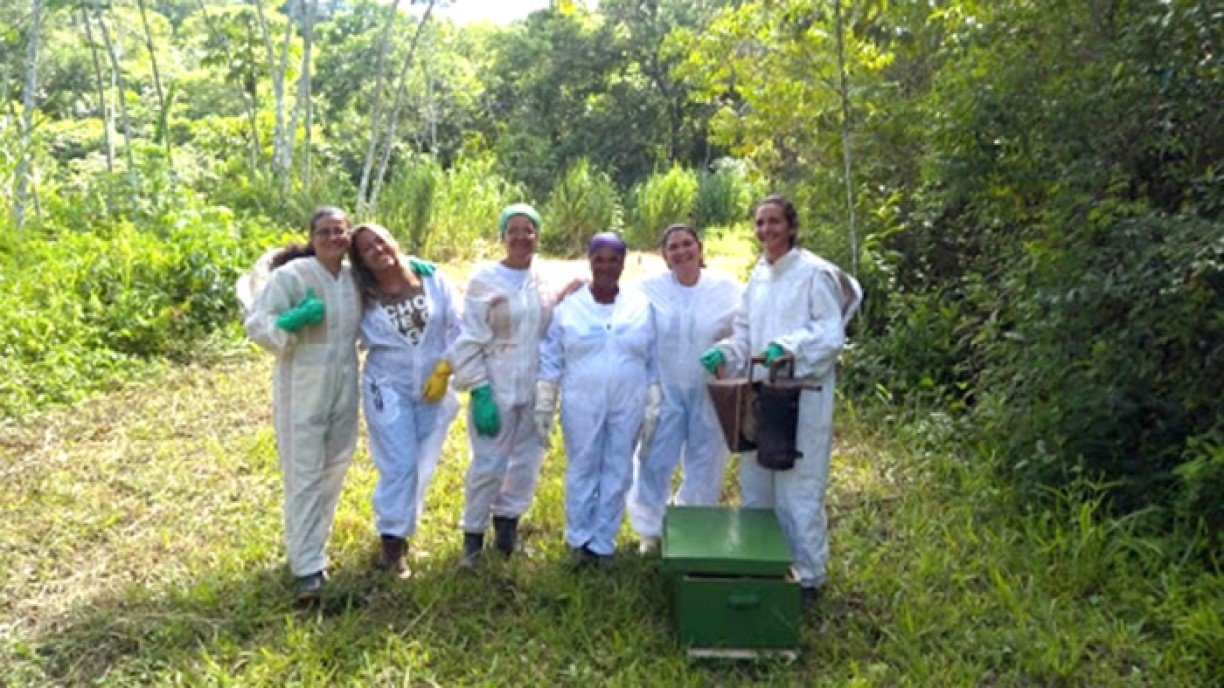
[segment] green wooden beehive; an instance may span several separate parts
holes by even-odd
[[[662,568],[670,575],[673,592],[673,609],[678,636],[692,656],[753,657],[778,653],[793,656],[797,653],[801,608],[799,584],[788,576],[791,562],[788,547],[772,510],[713,507],[667,507],[662,552]]]

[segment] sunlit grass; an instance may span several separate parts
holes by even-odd
[[[467,461],[463,413],[452,429],[413,548],[414,579],[396,582],[371,569],[376,547],[369,497],[376,477],[363,442],[348,477],[330,546],[335,573],[329,599],[321,610],[295,610],[289,602],[291,580],[283,565],[279,476],[269,415],[271,358],[252,351],[184,368],[77,407],[51,412],[0,432],[0,676],[6,685],[86,684],[367,685],[977,685],[1206,686],[1218,680],[1224,661],[1224,575],[1208,573],[1185,541],[1149,533],[1142,518],[1106,520],[1095,502],[1062,498],[1049,510],[1032,509],[994,475],[988,458],[960,446],[957,421],[937,413],[885,419],[843,403],[828,500],[833,545],[829,587],[803,629],[800,660],[754,664],[690,662],[670,631],[667,588],[656,560],[636,558],[627,526],[621,533],[622,554],[611,571],[574,571],[566,564],[562,535],[563,458],[554,443],[534,505],[524,520],[525,555],[466,576],[457,570],[463,475]],[[727,497],[736,499],[733,465],[728,470]]]

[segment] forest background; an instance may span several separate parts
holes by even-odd
[[[1224,221],[1224,9],[1211,0],[951,1],[884,0],[628,1],[564,4],[507,25],[449,23],[433,3],[295,0],[284,3],[127,0],[9,0],[0,10],[0,171],[5,229],[0,237],[0,410],[9,425],[182,362],[206,360],[240,340],[232,282],[265,248],[301,236],[301,220],[318,203],[336,203],[393,229],[408,249],[440,263],[496,253],[494,218],[502,204],[525,199],[542,208],[546,252],[574,256],[593,231],[617,226],[637,249],[650,249],[661,226],[683,220],[703,228],[707,246],[723,253],[753,252],[748,216],[753,201],[769,191],[789,194],[800,206],[802,244],[856,273],[869,295],[844,359],[842,402],[883,423],[915,423],[936,414],[953,419],[952,438],[1038,510],[1069,495],[1102,501],[1106,512],[1164,543],[1166,555],[1197,563],[1217,590],[1224,529]],[[1218,604],[1204,612],[1208,638],[1221,628]]]

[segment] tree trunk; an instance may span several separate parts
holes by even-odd
[[[304,85],[304,96],[300,96],[305,102],[303,155],[302,164],[304,185],[309,188],[311,181],[311,152],[313,115],[311,57],[315,16],[316,16],[318,0],[310,0],[304,23],[303,38],[304,42],[302,78]]]
[[[381,34],[374,67],[375,85],[370,105],[370,122],[369,129],[370,135],[365,154],[355,210],[358,217],[362,216],[368,203],[367,195],[371,173],[379,139],[378,134],[382,112],[384,80],[384,64],[391,34],[398,15],[399,0],[394,0],[389,10],[386,22]]]
[[[267,55],[272,81],[275,115],[273,138],[272,167],[277,174],[283,177],[288,167],[287,141],[292,141],[286,132],[285,117],[284,79],[287,69],[289,48],[291,44],[293,34],[292,30],[293,24],[292,15],[293,1],[289,0],[286,5],[287,22],[284,38],[282,42],[279,60],[274,57],[274,50],[266,20],[263,14],[261,0],[254,0],[257,16]]]
[[[99,113],[104,125],[104,141],[107,169],[108,173],[114,173],[114,157],[113,118],[112,113],[106,93],[105,83],[103,79],[100,59],[97,46],[92,29],[88,10],[80,6],[79,13],[90,49],[98,99]]]
[[[397,78],[397,86],[392,108],[387,124],[387,130],[383,146],[383,150],[378,172],[374,179],[369,205],[370,209],[377,208],[377,197],[383,183],[395,137],[401,103],[407,88],[408,76],[415,52],[424,28],[431,16],[436,0],[429,0],[426,10],[418,24],[409,50],[404,60]]]
[[[22,226],[25,218],[25,202],[27,193],[28,179],[31,175],[32,137],[34,106],[34,97],[37,86],[37,61],[42,0],[33,0],[27,51],[27,70],[25,90],[23,96],[23,109],[21,119],[21,145],[19,149],[20,158],[16,170],[16,189],[13,208],[14,218],[18,226]]]
[[[130,121],[128,114],[124,92],[125,88],[121,70],[113,42],[110,37],[110,33],[104,18],[102,14],[100,0],[94,0],[96,17],[111,66],[111,83],[116,92],[119,105],[120,123],[124,133],[125,152],[127,161],[129,179],[132,193],[136,193],[138,186],[138,180],[132,147],[132,137]]]
[[[152,77],[159,108],[159,122],[158,129],[167,157],[168,169],[173,170],[173,161],[171,145],[169,134],[169,116],[168,107],[161,82],[157,59],[146,11],[145,0],[137,0],[143,28],[146,47],[149,55]]]
[[[310,0],[304,7],[305,11],[302,21],[304,44],[294,106],[291,115],[287,135],[286,155],[284,170],[286,174],[282,179],[282,188],[288,190],[296,147],[296,137],[300,120],[304,119],[309,120],[310,102],[310,80],[311,68],[310,64],[311,42],[307,34],[313,35],[313,18],[317,0]]]
[[[843,19],[841,0],[833,0],[835,21],[837,56],[839,76],[839,86],[842,114],[841,130],[844,170],[844,178],[848,216],[851,260],[851,274],[857,276],[858,272],[858,247],[855,204],[853,187],[852,166],[850,105],[848,89],[848,72],[845,59]]]

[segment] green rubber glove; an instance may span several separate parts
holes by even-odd
[[[316,297],[312,288],[309,288],[305,297],[296,306],[281,313],[276,320],[276,325],[287,332],[294,333],[309,325],[317,323],[323,320],[325,313],[324,302]]]
[[[726,360],[725,356],[721,349],[716,347],[712,347],[702,354],[700,361],[703,366],[710,374],[716,374],[719,367],[725,364]]]
[[[777,359],[786,355],[786,351],[779,345],[775,343],[770,343],[762,353],[766,364],[772,364]]]
[[[427,277],[431,276],[436,272],[437,268],[436,264],[430,261],[420,259],[413,257],[408,257],[409,268],[417,275]]]
[[[490,437],[494,437],[500,432],[501,426],[499,411],[493,399],[490,386],[486,384],[471,390],[470,396],[472,420],[479,435]]]

